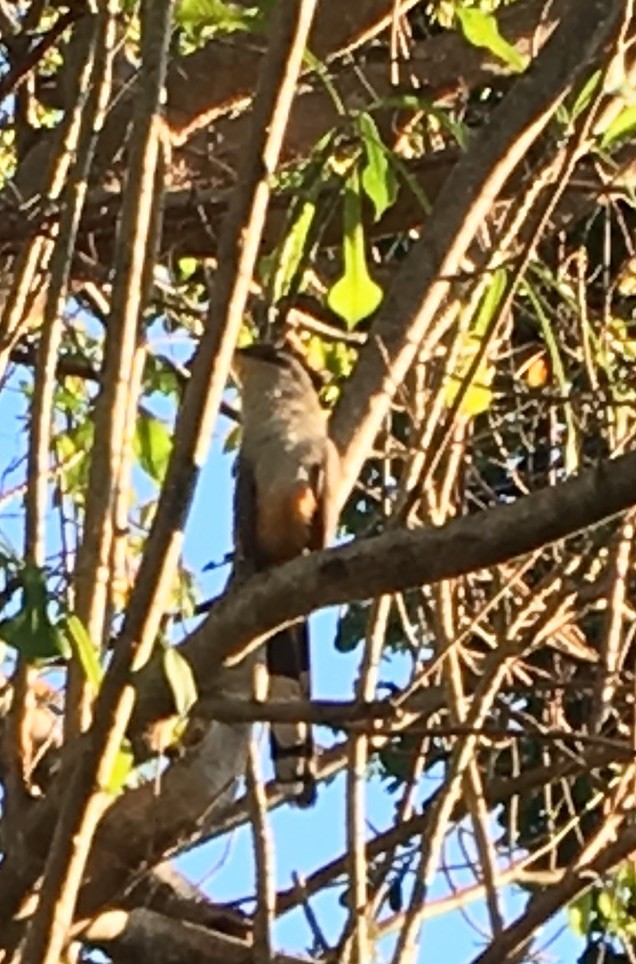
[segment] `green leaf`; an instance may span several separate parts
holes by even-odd
[[[229,430],[224,441],[223,448],[223,453],[229,453],[237,450],[240,444],[242,433],[240,424],[234,424]]]
[[[123,791],[134,766],[134,755],[131,747],[127,740],[125,740],[116,755],[110,775],[106,785],[104,789],[114,796],[119,796]]]
[[[177,266],[181,280],[186,281],[196,272],[199,262],[196,258],[189,256],[183,256],[177,260]]]
[[[65,492],[74,497],[76,501],[83,504],[88,482],[89,457],[93,441],[93,421],[84,414],[82,421],[71,427],[67,433],[60,434],[56,439],[56,446],[63,476]]]
[[[371,279],[367,267],[361,209],[360,184],[357,170],[353,170],[346,183],[344,197],[344,228],[343,249],[344,273],[329,291],[327,298],[328,306],[346,322],[349,328],[353,328],[363,319],[374,312],[380,305],[383,295],[382,289]]]
[[[623,108],[616,118],[609,124],[602,137],[600,145],[602,149],[606,149],[633,133],[636,129],[636,103]]]
[[[353,369],[356,357],[356,353],[353,348],[340,341],[328,343],[322,342],[325,347],[325,363],[323,367],[333,375],[337,380],[343,380],[349,377]]]
[[[96,694],[99,690],[103,676],[103,669],[100,664],[97,651],[82,621],[76,615],[70,614],[62,623],[62,631],[69,643],[73,655],[79,662],[86,678]]]
[[[308,235],[311,226],[316,212],[316,204],[312,201],[305,201],[302,205],[301,209],[292,226],[287,234],[281,247],[273,285],[273,300],[277,302],[288,293],[304,254]]]
[[[26,563],[20,577],[22,588],[22,606],[17,615],[0,623],[0,637],[9,645],[17,649],[27,661],[47,660],[62,657],[66,659],[70,654],[70,649],[64,636],[49,618],[47,610],[48,597],[44,573],[40,568],[30,563]]]
[[[359,129],[366,155],[366,164],[362,172],[361,180],[363,189],[374,205],[376,223],[384,213],[396,200],[398,187],[393,170],[388,160],[386,148],[382,142],[374,120],[368,113],[362,112],[357,119]]]
[[[460,351],[455,370],[448,378],[446,388],[446,402],[449,407],[455,403],[457,398],[461,395],[458,411],[472,418],[488,410],[492,403],[493,395],[491,386],[495,371],[485,349],[484,340],[506,289],[507,275],[505,269],[499,269],[493,273],[491,282],[488,286],[470,329],[459,336]],[[469,385],[464,384],[478,355],[481,359]]]
[[[211,26],[222,32],[232,32],[250,29],[259,12],[257,7],[246,8],[221,0],[181,0],[178,7],[176,17],[178,23],[182,26],[192,28]]]
[[[602,75],[600,70],[596,70],[587,80],[578,94],[569,112],[569,121],[574,122],[588,106],[596,93],[600,84]]]
[[[608,890],[603,890],[598,894],[597,901],[598,913],[605,919],[606,924],[611,923],[614,917],[615,905],[614,897],[610,894]]]
[[[146,357],[144,372],[144,389],[148,394],[156,392],[164,396],[178,398],[181,390],[181,383],[177,371],[166,358],[148,353]]]
[[[510,44],[501,35],[496,19],[493,15],[474,8],[456,8],[456,14],[463,34],[467,41],[474,46],[488,49],[491,53],[504,62],[514,71],[520,73],[524,71],[529,61],[528,57],[523,56]]]
[[[172,448],[172,438],[165,424],[142,408],[137,419],[135,442],[135,453],[144,471],[155,481],[160,484],[164,478]]]
[[[581,937],[585,937],[589,931],[592,908],[592,893],[588,890],[568,906],[568,916],[569,926],[576,936]]]
[[[198,697],[195,679],[189,664],[176,648],[168,647],[164,650],[163,659],[164,672],[172,690],[176,711],[180,717],[185,717],[196,701]]]
[[[473,329],[476,336],[481,338],[485,335],[490,324],[494,317],[503,296],[506,290],[507,278],[507,271],[501,267],[493,272],[491,281],[487,288],[477,314]]]

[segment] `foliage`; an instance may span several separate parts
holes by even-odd
[[[173,913],[154,866],[241,823],[259,824],[259,794],[228,800],[246,767],[238,747],[243,715],[258,715],[244,665],[227,667],[203,649],[233,551],[218,535],[231,508],[220,480],[240,441],[240,408],[231,372],[218,424],[201,419],[199,445],[175,472],[181,434],[192,415],[193,357],[218,339],[212,310],[231,260],[224,234],[235,212],[241,160],[251,148],[252,99],[275,3],[179,0],[171,35],[160,176],[138,199],[146,212],[159,183],[164,189],[156,249],[119,237],[136,160],[155,156],[139,140],[139,85],[150,78],[143,46],[152,4],[118,4],[113,81],[78,217],[62,221],[84,191],[75,166],[100,122],[74,123],[95,98],[97,69],[79,101],[73,93],[90,19],[73,15],[33,66],[27,58],[67,12],[58,3],[0,5],[6,96],[0,133],[0,358],[3,453],[0,481],[0,729],[0,780],[3,789],[1,891],[18,850],[39,837],[32,868],[38,879],[54,834],[31,834],[31,823],[67,804],[66,779],[117,713],[102,714],[83,737],[80,710],[106,706],[122,652],[133,653],[116,699],[137,698],[130,725],[114,730],[94,792],[108,798],[79,900],[81,920],[115,909]],[[353,4],[337,21],[327,0],[310,40],[280,163],[267,177],[269,207],[238,343],[287,337],[321,379],[320,395],[344,450],[353,444],[370,407],[390,404],[340,516],[339,542],[444,525],[516,502],[631,450],[636,426],[633,147],[636,119],[627,54],[617,74],[604,49],[556,99],[551,120],[506,183],[459,228],[473,239],[453,274],[416,286],[425,260],[442,245],[449,172],[472,158],[497,130],[499,105],[516,83],[533,84],[515,5],[489,0],[446,0],[415,5],[402,17],[388,1],[381,29]],[[383,956],[390,933],[406,940],[409,918],[445,911],[453,927],[478,888],[486,897],[491,953],[513,925],[502,897],[516,884],[532,934],[526,952],[538,955],[547,919],[570,899],[558,889],[572,872],[580,887],[567,912],[571,932],[586,945],[580,961],[631,960],[634,954],[635,871],[622,852],[596,873],[594,859],[633,834],[633,664],[636,627],[633,512],[511,561],[386,596],[345,601],[316,645],[339,699],[382,700],[382,718],[334,724],[316,734],[330,744],[320,759],[320,781],[335,780],[328,794],[349,794],[347,844],[366,831],[374,843],[356,883],[350,851],[277,898],[279,912],[305,905],[316,959],[356,959],[355,884],[366,891],[368,957]],[[175,907],[201,933],[222,931],[207,895],[181,888]],[[0,908],[0,957],[23,926],[17,912],[31,900],[28,867],[14,911]],[[319,811],[302,815],[306,842],[336,840]],[[127,950],[76,931],[87,959],[96,949],[116,961]],[[179,553],[185,525],[184,551],[150,601],[144,594],[152,573]],[[412,327],[432,290],[447,289],[426,329]],[[94,904],[94,865],[114,889]],[[382,373],[371,389],[355,374],[370,361]],[[126,289],[121,278],[142,259],[145,279]],[[423,866],[430,858],[439,902],[432,905]],[[127,310],[136,315],[130,344],[119,327]],[[241,864],[242,890],[251,896],[259,884]],[[153,657],[145,659],[143,624],[152,627]],[[554,895],[553,909],[532,917],[544,894]],[[451,83],[437,45],[462,76]],[[391,359],[411,351],[413,362],[389,371]],[[159,509],[169,497],[175,511],[167,524]],[[46,300],[61,278],[61,307]],[[277,845],[294,822],[275,824]],[[322,912],[332,889],[337,915]],[[32,724],[45,713],[45,735]]]

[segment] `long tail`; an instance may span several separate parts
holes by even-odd
[[[276,779],[279,783],[293,787],[294,801],[299,807],[307,807],[313,804],[316,798],[314,747],[310,725],[304,722],[291,723],[273,723],[270,727],[270,746]],[[310,699],[310,671],[309,628],[307,621],[281,631],[267,641],[267,666],[270,679],[270,698],[280,700]]]

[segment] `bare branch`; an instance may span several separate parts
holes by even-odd
[[[316,608],[403,590],[411,586],[428,584],[501,563],[534,550],[596,524],[630,507],[636,498],[633,483],[636,453],[629,453],[559,485],[532,493],[516,502],[452,521],[439,528],[392,532],[299,559],[249,581],[245,586],[227,594],[214,608],[200,629],[195,631],[183,650],[196,666],[200,659],[210,673],[210,660],[234,664],[259,645],[269,630],[290,623]]]
[[[255,740],[252,736],[248,754],[247,781],[251,812],[256,871],[256,896],[257,900],[254,923],[254,964],[270,964],[272,957],[272,928],[275,906],[275,871],[273,862],[274,854],[271,832],[267,822],[267,802],[259,767],[258,750]]]
[[[90,925],[83,936],[88,944],[107,953],[116,953],[118,961],[128,964],[143,960],[151,960],[156,964],[257,964],[254,949],[251,944],[231,937],[206,930],[199,926],[165,917],[153,911],[145,909],[137,909],[130,912],[122,910],[110,910],[98,916]],[[272,964],[306,964],[306,960],[278,953],[271,958]]]

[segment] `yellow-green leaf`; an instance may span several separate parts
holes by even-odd
[[[367,112],[362,112],[358,117],[358,125],[366,156],[366,163],[362,171],[361,180],[363,189],[374,205],[375,213],[375,221],[379,220],[387,209],[394,203],[397,196],[397,182],[392,168],[387,156],[387,151],[381,139],[376,125],[372,117]]]
[[[612,121],[602,135],[600,147],[606,149],[628,136],[632,135],[636,129],[636,103],[623,108],[616,118]]]
[[[457,374],[453,374],[448,378],[445,395],[447,407],[452,407],[461,391],[462,396],[458,411],[463,414],[472,418],[488,410],[492,403],[493,393],[487,380],[492,378],[492,373],[487,365],[480,365],[475,376],[468,387],[464,389],[464,378]],[[471,361],[470,356],[466,355],[465,362],[462,367],[467,371]],[[476,354],[476,347],[471,352]]]
[[[247,8],[222,0],[180,0],[177,10],[176,20],[183,26],[192,27],[213,26],[224,32],[229,32],[249,29],[258,12],[257,7]]]
[[[577,95],[570,111],[570,115],[569,119],[573,122],[590,104],[600,85],[602,75],[600,70],[593,72]]]
[[[344,272],[329,291],[327,298],[328,306],[346,322],[351,329],[363,319],[373,313],[380,305],[383,295],[382,289],[371,278],[368,271],[365,251],[364,232],[362,223],[360,189],[358,171],[354,169],[347,180],[344,196],[344,227],[343,250]]]
[[[308,234],[316,212],[316,204],[312,201],[305,201],[291,228],[287,234],[281,248],[273,286],[273,300],[277,302],[288,293],[299,266],[304,253]]]
[[[154,416],[142,409],[139,414],[136,427],[135,444],[135,452],[144,471],[157,483],[162,483],[172,448],[172,437],[166,425]]]
[[[460,399],[458,411],[467,416],[473,418],[487,410],[492,403],[493,395],[491,387],[495,372],[495,366],[489,360],[484,340],[506,289],[507,275],[503,268],[494,272],[469,330],[459,336],[459,354],[455,369],[448,377],[445,394],[446,402],[450,408]],[[481,358],[469,384],[466,382],[477,357]]]
[[[589,929],[592,906],[592,895],[590,891],[586,891],[568,906],[568,918],[570,927],[576,936],[581,937],[585,937]]]
[[[598,894],[597,901],[598,912],[606,919],[606,922],[611,922],[613,918],[615,909],[615,900],[608,890],[603,890]]]
[[[132,771],[134,764],[134,755],[131,747],[128,741],[124,741],[116,755],[110,775],[106,785],[104,789],[114,796],[120,795],[124,789],[127,781]]]
[[[96,694],[99,690],[103,676],[103,669],[100,664],[97,651],[82,621],[76,615],[71,614],[62,622],[62,629],[70,645],[72,653],[82,667],[85,676]]]
[[[498,58],[507,64],[513,71],[520,73],[524,71],[528,63],[529,58],[521,55],[500,33],[496,18],[492,15],[475,8],[456,8],[456,14],[463,34],[467,41],[474,46],[485,48]]]
[[[227,453],[235,451],[239,446],[241,438],[241,424],[234,424],[229,430],[225,438],[223,446],[223,452]]]
[[[198,259],[190,256],[184,256],[178,259],[177,266],[182,280],[187,281],[194,274],[198,267],[199,263]]]
[[[185,717],[197,699],[197,688],[193,673],[189,664],[176,648],[168,647],[164,650],[163,659],[164,671],[172,691],[176,711],[180,717]]]

